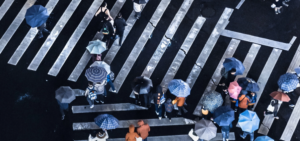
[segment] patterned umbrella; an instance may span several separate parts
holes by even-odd
[[[133,91],[134,91],[140,94],[148,94],[150,91],[151,87],[153,87],[152,80],[150,78],[143,76],[138,76],[140,77],[136,77],[133,82],[132,85],[132,87]]]
[[[234,111],[228,106],[222,106],[220,107],[219,107],[215,110],[213,115],[214,121],[215,122],[220,126],[229,126],[234,119],[235,119],[234,115]]]
[[[238,97],[242,89],[242,87],[240,87],[238,83],[236,82],[238,81],[234,81],[230,83],[228,90],[228,92],[231,98],[236,99],[238,99]]]
[[[269,95],[275,99],[285,102],[289,102],[290,101],[290,97],[286,94],[282,92],[276,91],[273,92]]]
[[[87,47],[86,48],[90,53],[91,54],[100,54],[106,50],[107,50],[106,45],[106,43],[98,39],[94,41],[90,41]]]
[[[85,75],[88,80],[89,81],[97,83],[98,82],[104,82],[102,81],[107,79],[107,73],[105,69],[101,67],[95,66],[93,67],[91,67],[86,70]]]
[[[246,110],[238,116],[240,117],[239,118],[238,123],[240,126],[242,130],[243,131],[251,133],[258,129],[260,120],[256,113],[252,111]]]
[[[46,8],[40,5],[34,5],[28,9],[26,13],[25,17],[27,24],[31,26],[32,27],[38,27],[45,23],[47,20],[49,16],[49,15]]]
[[[292,91],[297,88],[297,86],[299,82],[299,81],[296,75],[291,73],[287,73],[285,74],[280,76],[280,77],[277,83],[278,83],[279,88],[284,91]]]
[[[71,88],[68,86],[62,86],[56,90],[55,93],[55,98],[61,103],[71,103],[75,98],[76,100],[75,93],[72,88]]]
[[[118,119],[117,119],[113,116],[109,114],[104,114],[97,116],[94,120],[95,122],[100,128],[109,130],[110,129],[115,129],[119,126],[119,122]]]
[[[109,65],[103,61],[95,61],[90,67],[96,66],[104,68],[108,74],[111,72],[110,65]]]
[[[273,139],[268,136],[261,136],[257,137],[254,141],[274,141],[274,139]]]
[[[204,96],[203,102],[203,106],[204,106],[212,113],[214,113],[215,109],[216,109],[221,106],[222,106],[223,102],[223,98],[222,98],[221,94],[215,91],[213,91],[208,94]]]
[[[212,121],[204,119],[202,119],[196,123],[195,126],[195,132],[199,137],[201,139],[206,140],[210,140],[215,137],[216,137],[217,129],[217,128],[212,122]]]
[[[188,84],[180,79],[173,79],[168,85],[168,87],[171,93],[172,94],[178,97],[186,97],[191,94],[190,93],[191,90]]]
[[[256,92],[260,90],[259,86],[258,85],[254,80],[250,78],[245,77],[243,78],[239,78],[237,81],[239,85],[240,86],[244,89],[243,90],[251,91],[252,92]]]
[[[236,70],[236,74],[234,75],[242,75],[245,69],[245,68],[242,63],[242,62],[237,59],[233,57],[231,58],[226,58],[223,64],[224,67],[226,72],[230,71],[230,70],[234,69]]]

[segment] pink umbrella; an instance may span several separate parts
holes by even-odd
[[[238,95],[241,93],[239,92],[243,89],[238,85],[237,81],[234,81],[230,83],[228,90],[230,97],[234,99],[238,99]]]

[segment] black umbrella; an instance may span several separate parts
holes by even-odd
[[[132,85],[132,87],[133,91],[134,91],[140,94],[148,94],[150,91],[151,87],[153,87],[153,85],[151,79],[147,77],[143,76],[138,76],[140,77],[136,77],[133,82]]]

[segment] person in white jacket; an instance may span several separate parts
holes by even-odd
[[[102,130],[98,132],[94,138],[90,133],[88,141],[106,141],[109,137],[107,132],[108,131],[104,129],[100,129]]]

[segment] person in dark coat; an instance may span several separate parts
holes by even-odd
[[[39,40],[41,38],[43,38],[43,32],[48,33],[46,34],[50,34],[50,30],[49,32],[46,28],[46,23],[42,24],[41,26],[37,27],[38,31],[38,36]]]
[[[58,104],[60,107],[60,111],[62,116],[62,120],[64,120],[65,115],[64,111],[69,111],[69,104],[67,103],[61,103],[61,102],[57,100]]]
[[[157,87],[153,89],[155,89],[153,93],[152,94],[151,100],[152,99],[153,99],[155,107],[155,111],[159,118],[160,121],[162,117],[162,106],[161,101],[160,101],[162,96],[163,96],[162,88],[159,84],[158,86],[155,86]]]
[[[277,14],[281,13],[280,9],[282,8],[282,0],[275,0],[275,4],[274,2],[275,6],[274,10],[275,8],[275,14]]]
[[[174,110],[174,104],[173,106],[172,101],[169,97],[164,104],[165,108],[165,118],[169,118],[169,119],[171,123],[171,118],[173,117],[172,114],[173,108]]]
[[[269,104],[267,111],[264,111],[264,116],[267,115],[273,114],[275,119],[279,119],[279,117],[277,116],[279,104],[280,104],[283,102],[275,99],[272,99],[270,105]],[[271,107],[270,109],[269,107],[269,105]]]
[[[108,48],[112,37],[114,36],[115,32],[114,28],[111,22],[111,20],[108,15],[104,15],[104,17],[106,20],[103,24],[102,32],[104,35],[103,41],[106,42],[106,45]]]
[[[231,127],[232,129],[232,124],[231,122],[229,126],[221,126],[222,128],[221,127],[222,137],[223,141],[228,141],[229,139],[229,134]]]
[[[124,30],[125,30],[125,26],[127,26],[127,24],[123,18],[122,19],[122,15],[120,12],[115,20],[114,25],[116,28],[116,36],[119,36],[119,45],[121,46],[123,38]]]
[[[254,105],[256,102],[257,98],[257,94],[254,92],[250,92],[248,95],[250,99],[249,98],[250,102],[248,105],[248,109],[251,110],[253,109]]]
[[[222,86],[222,88],[225,92],[225,89],[227,92],[227,89],[229,86],[231,82],[233,82],[236,76],[236,71],[237,70],[233,69],[227,72],[225,72],[225,68],[223,68],[221,72],[222,76],[222,79],[220,83],[219,82],[219,86]]]

